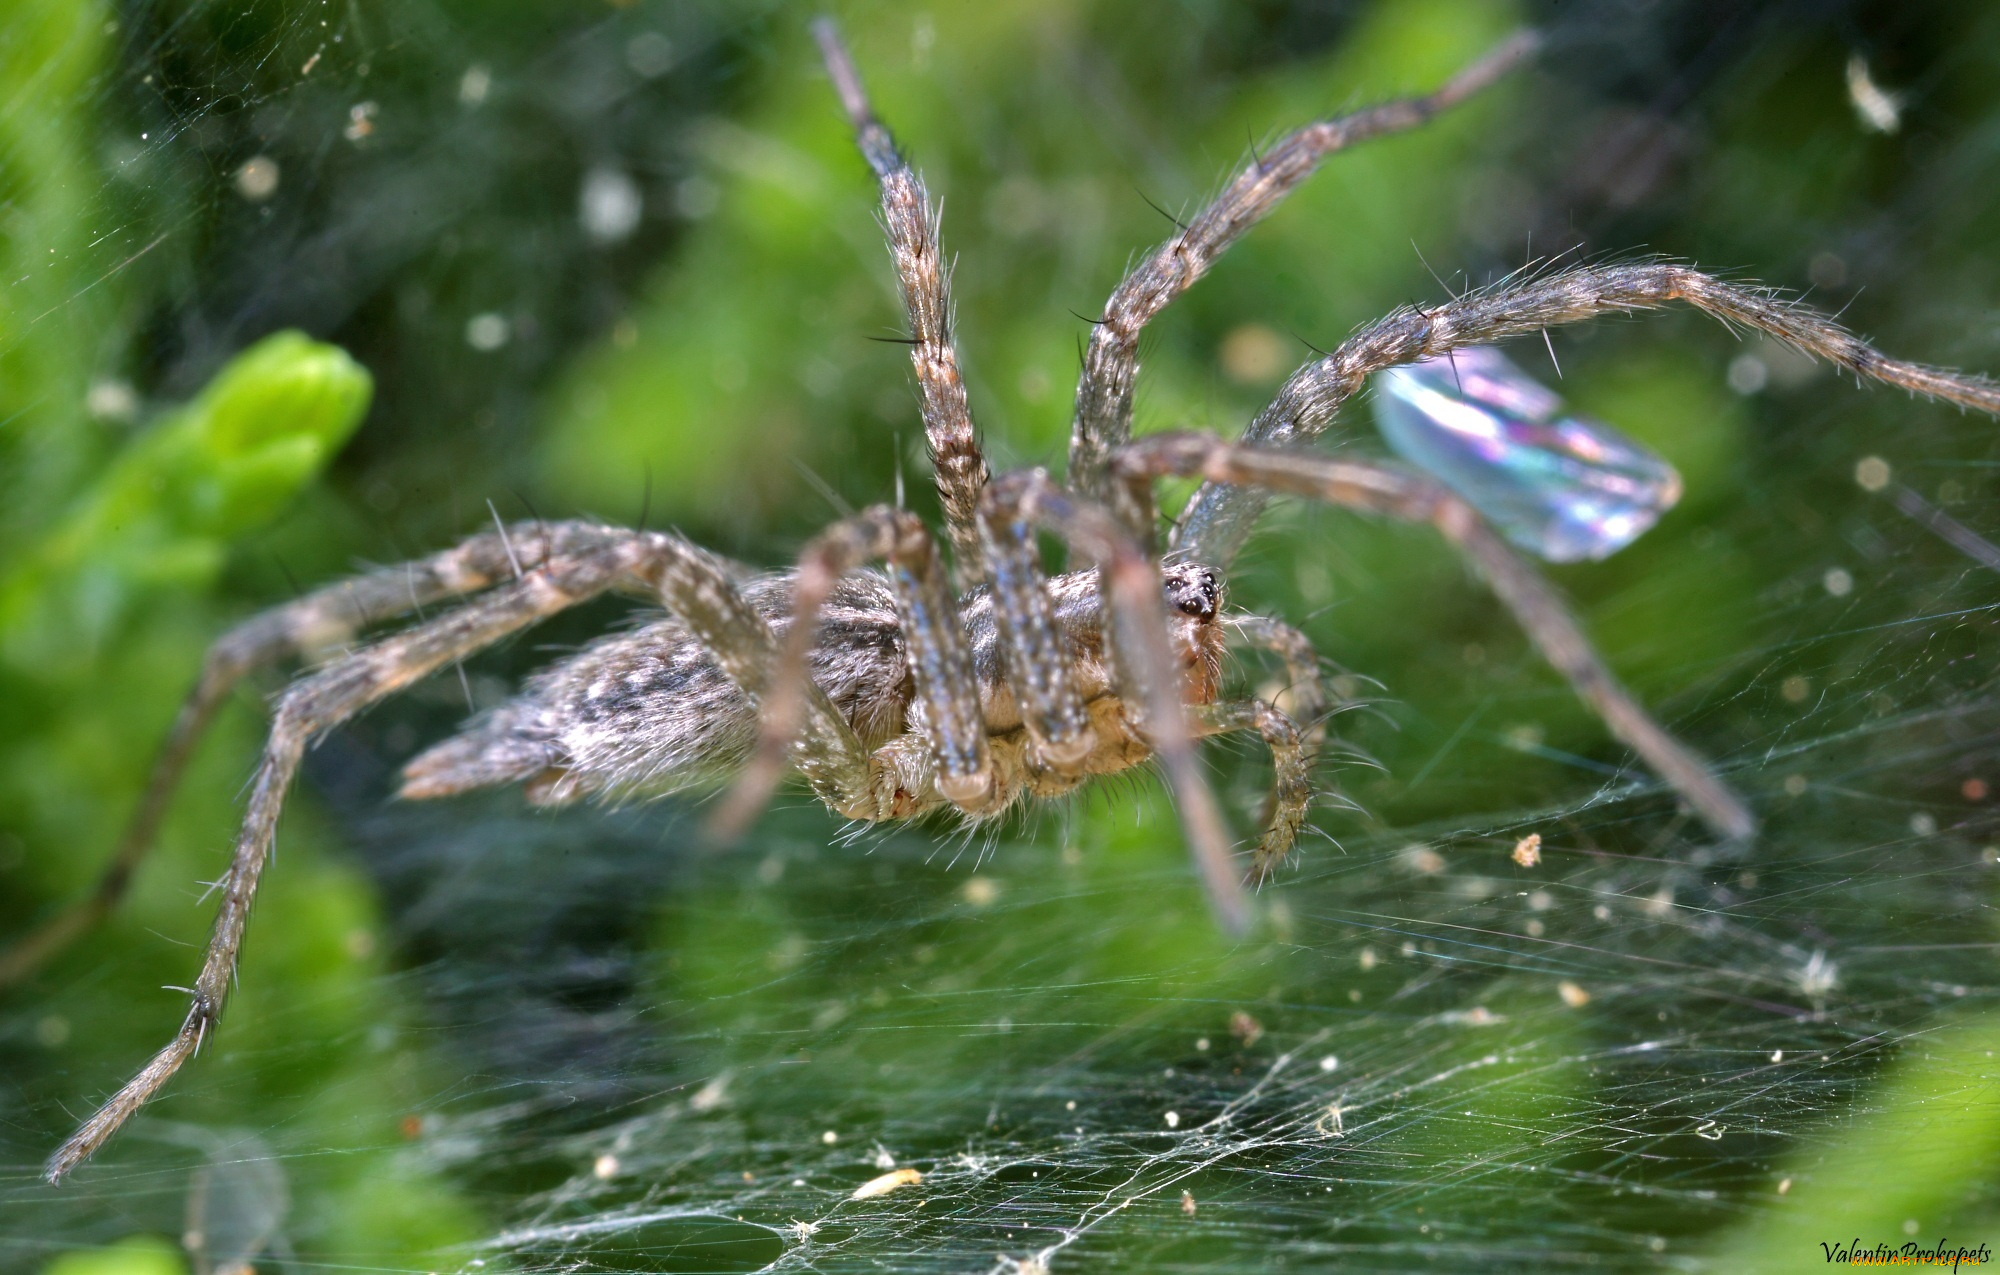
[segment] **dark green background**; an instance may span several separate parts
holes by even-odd
[[[1232,574],[1233,600],[1304,625],[1357,698],[1321,779],[1358,809],[1328,808],[1243,944],[1210,924],[1154,781],[1112,783],[988,839],[931,825],[858,836],[793,794],[733,856],[700,854],[685,805],[541,815],[507,795],[406,808],[385,801],[395,765],[555,651],[621,622],[621,606],[590,607],[381,709],[317,749],[285,824],[222,1033],[155,1106],[60,1192],[38,1182],[40,1158],[173,1029],[210,915],[197,883],[217,874],[262,725],[246,691],[199,756],[161,845],[117,919],[0,1003],[0,1266],[70,1274],[184,1270],[190,1194],[278,1219],[263,1269],[979,1269],[1049,1251],[1053,1268],[1821,1269],[1823,1240],[2000,1242],[1995,896],[1994,576],[1853,481],[1864,455],[1976,531],[2000,529],[1993,423],[1807,369],[1678,313],[1559,332],[1564,394],[1673,458],[1689,494],[1653,533],[1611,562],[1556,571],[1619,672],[1754,802],[1768,826],[1754,846],[1721,854],[1603,734],[1454,560],[1425,534],[1281,507]],[[108,4],[11,0],[0,41],[0,932],[21,929],[92,880],[204,646],[232,620],[353,568],[437,549],[500,514],[648,519],[752,562],[779,564],[839,509],[892,494],[932,511],[904,351],[872,198],[794,7],[772,4]],[[2000,370],[2000,15],[1984,4],[1041,3],[839,7],[879,106],[944,203],[972,401],[997,466],[1060,462],[1079,340],[1129,259],[1258,145],[1312,116],[1431,86],[1520,20],[1552,34],[1537,66],[1430,129],[1341,156],[1152,328],[1138,426],[1239,429],[1290,366],[1371,316],[1543,258],[1665,254],[1800,291],[1905,357]],[[293,466],[145,442],[206,421],[179,407],[253,340],[289,326],[344,347],[375,377],[373,407],[350,441],[302,416],[267,422]],[[645,199],[633,233],[606,245],[580,229],[578,194],[592,168],[626,173]],[[1843,79],[1854,54],[1906,102],[1896,135],[1864,130]],[[1246,831],[1267,773],[1256,748],[1214,746],[1215,778]],[[926,1180],[870,1202],[845,1197],[892,1162]],[[278,163],[276,192],[246,200],[235,176],[256,155]],[[1761,393],[1732,392],[1727,369],[1747,353],[1770,370]],[[504,347],[468,344],[476,315],[506,320]],[[1544,838],[1538,869],[1507,858],[1528,831]]]

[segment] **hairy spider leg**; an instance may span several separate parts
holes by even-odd
[[[1065,639],[1058,628],[1036,540],[1037,527],[1023,509],[1045,482],[1026,484],[1010,476],[1004,487],[989,494],[980,511],[979,528],[988,571],[992,606],[1006,675],[1036,755],[1044,765],[1057,769],[1073,766],[1089,755],[1097,743],[1075,676]]]
[[[113,912],[153,844],[172,797],[203,734],[230,693],[248,675],[289,658],[306,658],[347,645],[359,631],[445,599],[479,592],[517,574],[516,562],[537,564],[558,556],[574,556],[611,543],[624,533],[585,522],[523,522],[501,531],[486,532],[429,558],[379,569],[316,591],[247,619],[210,646],[199,676],[158,749],[144,789],[103,872],[91,893],[49,918],[0,955],[0,988],[16,983]]]
[[[725,843],[736,839],[766,804],[789,764],[810,677],[806,661],[821,633],[821,611],[841,576],[871,561],[886,559],[938,791],[960,808],[977,814],[997,792],[971,653],[928,529],[911,513],[879,504],[822,532],[802,551],[794,586],[794,620],[764,693],[757,750],[709,822],[709,833]]]
[[[1191,857],[1219,921],[1234,934],[1247,931],[1252,910],[1233,862],[1228,835],[1215,799],[1198,766],[1179,677],[1169,639],[1158,565],[1109,510],[1065,491],[1039,469],[1009,473],[995,480],[987,490],[985,517],[997,521],[1042,526],[1062,536],[1074,551],[1098,564],[1104,587],[1105,631],[1122,702],[1140,708],[1146,741],[1159,759],[1178,804],[1178,812]],[[1015,648],[1005,642],[1005,620],[1001,623],[1010,679],[1021,677]],[[996,619],[1007,615],[1009,608],[996,604]]]
[[[1615,678],[1554,586],[1529,565],[1468,505],[1435,480],[1381,464],[1335,460],[1231,443],[1207,434],[1161,434],[1134,441],[1114,455],[1114,471],[1126,482],[1148,482],[1161,476],[1191,477],[1293,494],[1436,528],[1470,560],[1543,655],[1622,742],[1629,746],[1718,832],[1732,839],[1754,834],[1757,821],[1739,797],[1715,776],[1709,764],[1663,729]]]
[[[294,683],[277,698],[265,753],[252,784],[245,819],[220,890],[222,898],[187,1017],[174,1039],[55,1152],[44,1170],[49,1181],[58,1182],[113,1135],[194,1054],[221,1014],[234,973],[249,910],[272,843],[286,791],[308,742],[403,688],[538,621],[614,589],[657,596],[691,629],[726,673],[756,695],[778,650],[769,628],[739,595],[724,564],[672,535],[597,528],[599,545],[572,557],[554,553],[537,567],[434,620],[382,639]],[[817,789],[850,789],[865,780],[866,754],[839,713],[814,686],[808,694],[802,731],[815,742],[815,756],[801,767]]]
[[[1541,47],[1538,33],[1525,29],[1510,36],[1428,95],[1392,101],[1304,126],[1253,158],[1208,206],[1125,276],[1107,301],[1103,317],[1092,329],[1076,394],[1067,481],[1072,490],[1113,505],[1136,536],[1149,537],[1153,528],[1151,491],[1115,490],[1105,477],[1109,454],[1130,436],[1140,333],[1146,324],[1209,269],[1218,257],[1315,171],[1326,157],[1351,145],[1414,128],[1496,82]]]
[[[1309,812],[1313,798],[1310,777],[1312,751],[1296,721],[1273,705],[1261,699],[1251,698],[1199,706],[1192,710],[1195,733],[1202,736],[1253,730],[1258,731],[1272,757],[1275,774],[1265,826],[1254,855],[1247,879],[1254,884],[1262,884],[1291,850]]]
[[[1248,879],[1254,884],[1264,883],[1290,850],[1315,798],[1309,778],[1319,749],[1325,740],[1329,699],[1320,670],[1321,657],[1303,632],[1275,618],[1242,612],[1226,619],[1225,626],[1243,645],[1275,654],[1285,667],[1292,710],[1288,713],[1261,699],[1248,699],[1215,706],[1197,719],[1202,734],[1257,729],[1271,754],[1274,768],[1273,787],[1261,822],[1265,825]]]
[[[1492,343],[1607,314],[1656,309],[1684,301],[1727,325],[1751,328],[1856,374],[1964,407],[2000,415],[2000,388],[1992,380],[1889,358],[1824,315],[1767,288],[1729,283],[1682,265],[1659,261],[1570,268],[1538,278],[1505,281],[1425,309],[1407,305],[1359,329],[1330,355],[1301,367],[1245,431],[1242,441],[1259,446],[1296,444],[1318,436],[1373,372],[1469,346]],[[1196,492],[1173,540],[1174,551],[1225,567],[1232,561],[1267,499],[1263,492],[1210,481]]]
[[[856,69],[831,19],[820,19],[812,28],[844,109],[855,130],[858,147],[881,183],[883,219],[910,327],[911,360],[919,386],[922,417],[960,588],[969,588],[981,579],[980,547],[975,522],[979,498],[990,473],[974,427],[952,337],[953,309],[950,294],[950,271],[942,257],[938,217],[921,180],[898,152],[889,133],[874,115]]]
[[[1320,669],[1321,658],[1308,637],[1297,628],[1271,617],[1243,612],[1226,618],[1226,625],[1245,645],[1277,655],[1287,671],[1293,715],[1303,727],[1308,745],[1314,750],[1324,739],[1328,697]]]

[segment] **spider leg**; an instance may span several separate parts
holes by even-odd
[[[968,588],[981,578],[978,534],[975,525],[979,496],[988,479],[988,467],[975,432],[951,334],[950,271],[941,254],[938,216],[920,179],[898,152],[889,133],[874,115],[855,67],[832,19],[820,19],[812,28],[862,153],[881,183],[883,218],[910,326],[911,358],[920,391],[922,417],[960,585]]]
[[[193,1055],[224,1006],[255,891],[272,843],[283,799],[308,742],[403,688],[540,620],[614,589],[662,597],[734,680],[756,695],[776,648],[768,628],[737,592],[724,565],[674,536],[595,528],[596,547],[572,556],[552,555],[538,567],[427,623],[380,640],[292,684],[276,700],[269,737],[229,868],[220,883],[221,903],[196,983],[191,1009],[176,1037],[55,1152],[44,1170],[50,1182],[58,1181],[94,1152]],[[824,744],[808,777],[831,786],[850,784],[866,757],[855,740],[846,753]],[[831,705],[809,698],[804,729],[809,737],[852,735]]]
[[[1119,478],[1135,483],[1170,474],[1283,492],[1435,527],[1471,561],[1549,663],[1562,674],[1617,738],[1629,746],[1719,833],[1738,840],[1753,835],[1757,821],[1739,797],[1716,777],[1709,764],[1664,730],[1613,676],[1554,586],[1510,548],[1473,509],[1432,479],[1385,466],[1248,447],[1203,434],[1162,434],[1134,441],[1113,457]]]
[[[982,521],[990,526],[1044,526],[1062,535],[1076,551],[1098,563],[1103,583],[1107,633],[1124,702],[1141,708],[1146,739],[1160,759],[1176,798],[1188,846],[1218,919],[1232,932],[1243,933],[1250,923],[1250,906],[1231,857],[1229,839],[1217,803],[1198,767],[1166,623],[1158,565],[1107,509],[1064,492],[1040,469],[1005,474],[988,487]],[[995,597],[1009,677],[1017,684],[1056,685],[1067,673],[1052,673],[1045,663],[1067,662],[1059,646],[1052,654],[1040,646],[1015,646],[1019,631],[1009,627],[1035,615],[1025,596],[1012,606]],[[1037,594],[1041,594],[1039,572],[1028,563]]]
[[[765,690],[758,745],[751,761],[710,822],[711,835],[732,841],[764,805],[786,769],[810,677],[806,661],[821,633],[820,612],[840,577],[872,559],[887,559],[931,757],[936,767],[936,790],[963,810],[980,811],[997,793],[971,653],[929,532],[913,514],[879,504],[822,532],[803,552],[794,589],[794,619]]]
[[[1405,306],[1359,330],[1328,356],[1300,368],[1244,432],[1244,443],[1285,446],[1315,438],[1375,371],[1469,346],[1491,343],[1606,314],[1658,309],[1678,301],[1688,303],[1727,325],[1756,329],[1815,358],[1824,358],[1854,374],[1965,407],[2000,415],[2000,385],[1988,379],[1889,358],[1827,317],[1766,288],[1729,283],[1684,266],[1659,261],[1579,267],[1524,281],[1503,283],[1450,300],[1428,310]],[[1240,547],[1267,496],[1209,481],[1192,498],[1174,540],[1175,550],[1210,564],[1226,566]]]
[[[1103,318],[1092,330],[1076,395],[1067,485],[1094,499],[1114,501],[1129,529],[1142,538],[1151,534],[1151,492],[1114,491],[1105,477],[1109,454],[1130,436],[1140,330],[1201,276],[1228,247],[1265,216],[1334,152],[1364,141],[1416,127],[1498,80],[1538,49],[1541,37],[1526,29],[1507,38],[1429,95],[1392,101],[1300,128],[1260,155],[1231,179],[1222,193],[1180,231],[1126,275],[1107,302]]]
[[[1320,657],[1308,638],[1299,630],[1274,618],[1253,614],[1242,614],[1227,618],[1227,626],[1247,645],[1269,651],[1280,657],[1288,676],[1293,718],[1303,724],[1303,735],[1308,745],[1308,758],[1325,736],[1325,717],[1328,697],[1320,669]]]
[[[618,550],[554,561],[433,621],[382,640],[292,684],[277,700],[265,755],[253,781],[244,822],[220,890],[222,899],[187,1017],[173,1041],[87,1121],[49,1160],[45,1176],[57,1182],[98,1148],[190,1058],[220,1014],[228,992],[251,903],[270,848],[284,795],[309,740],[455,659],[462,658],[539,619],[604,591],[635,565],[634,540]]]
[[[181,706],[157,752],[144,789],[93,891],[44,922],[0,955],[0,988],[17,983],[112,912],[153,844],[173,794],[204,732],[242,678],[288,658],[306,657],[346,644],[358,631],[445,598],[477,592],[516,574],[509,553],[532,564],[609,543],[622,532],[586,522],[521,523],[503,532],[487,532],[439,554],[402,565],[384,567],[316,591],[244,621],[215,642],[207,652],[198,680]]]
[[[1272,756],[1275,774],[1265,831],[1261,836],[1247,880],[1260,885],[1291,850],[1310,808],[1313,793],[1310,785],[1311,747],[1292,718],[1261,699],[1249,699],[1202,706],[1194,711],[1196,733],[1202,736],[1255,729],[1264,740]]]
[[[1047,485],[1046,480],[1030,481],[1010,476],[991,488],[981,507],[979,523],[1002,662],[1036,758],[1044,765],[1058,769],[1073,767],[1090,754],[1097,742],[1075,675],[1065,638],[1058,625],[1036,542],[1036,521],[1030,507]]]

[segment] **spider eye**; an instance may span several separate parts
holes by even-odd
[[[1374,404],[1379,428],[1395,453],[1433,474],[1492,521],[1516,544],[1552,562],[1601,559],[1630,543],[1680,498],[1680,476],[1666,460],[1601,421],[1562,413],[1563,401],[1492,347],[1475,347],[1380,373]]]
[[[1169,569],[1164,578],[1165,593],[1169,604],[1180,613],[1204,619],[1213,618],[1220,604],[1221,585],[1219,577],[1213,570],[1198,566],[1184,565]]]

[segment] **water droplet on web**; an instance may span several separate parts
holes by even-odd
[[[492,352],[504,346],[511,336],[511,326],[504,316],[490,311],[473,316],[467,323],[465,331],[466,342],[473,349],[482,352]]]
[[[129,422],[137,417],[139,406],[138,397],[130,383],[116,378],[104,378],[92,382],[87,391],[85,402],[86,409],[94,419]]]
[[[278,190],[281,172],[278,163],[269,156],[257,155],[246,161],[236,170],[233,181],[238,194],[248,202],[260,203],[272,197]]]
[[[615,244],[629,238],[639,224],[644,208],[643,194],[635,180],[621,169],[606,165],[591,167],[585,175],[579,194],[579,222],[588,237],[599,244]]]
[[[1283,338],[1268,326],[1255,323],[1246,323],[1235,328],[1224,338],[1219,351],[1219,358],[1225,375],[1238,384],[1256,386],[1273,382],[1286,371],[1290,353]]]
[[[466,69],[461,77],[458,89],[459,102],[467,106],[477,106],[483,103],[488,96],[492,83],[491,73],[486,66],[475,64]]]
[[[676,59],[674,46],[667,37],[656,31],[646,31],[637,34],[627,41],[624,52],[627,66],[642,78],[651,79],[659,77],[672,68]]]
[[[1727,373],[1727,382],[1731,390],[1742,396],[1756,395],[1765,388],[1769,379],[1769,369],[1762,359],[1755,354],[1745,353],[1734,358],[1729,365]]]

